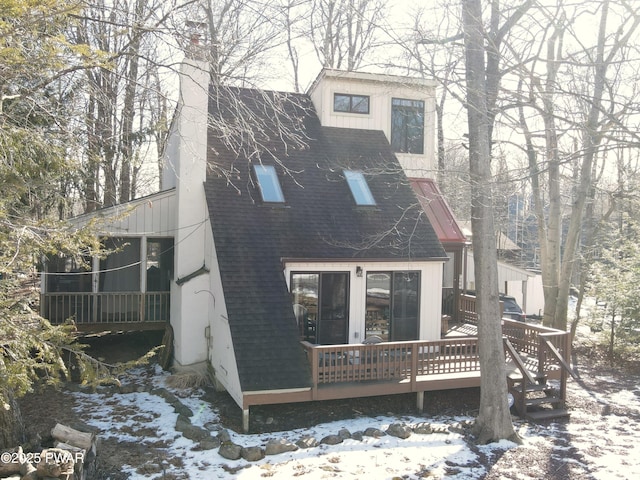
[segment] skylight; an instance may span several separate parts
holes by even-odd
[[[270,165],[254,165],[254,169],[259,186],[263,201],[271,203],[284,203],[284,198],[278,179],[275,167]]]
[[[357,205],[377,205],[362,172],[360,171],[344,170],[344,174],[350,188],[355,201]]]

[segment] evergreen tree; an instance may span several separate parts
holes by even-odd
[[[64,96],[71,95],[66,74],[99,62],[99,56],[81,45],[71,46],[62,34],[72,25],[74,16],[79,10],[79,3],[63,0],[0,0],[0,141],[0,290],[0,448],[14,446],[22,441],[23,427],[15,398],[32,390],[35,383],[56,384],[70,375],[64,360],[68,354],[76,358],[86,381],[97,382],[112,371],[86,356],[76,341],[72,324],[54,327],[32,311],[24,289],[18,289],[25,274],[29,273],[36,262],[48,255],[65,255],[81,259],[99,252],[99,242],[89,228],[78,232],[59,220],[58,208],[64,203],[65,178],[73,168],[68,159],[69,134],[66,126]]]

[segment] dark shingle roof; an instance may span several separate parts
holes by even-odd
[[[383,132],[322,127],[307,95],[288,94],[281,106],[292,116],[304,122],[304,131],[297,124],[291,127],[307,136],[306,148],[285,150],[281,140],[264,137],[259,142],[272,152],[277,152],[282,166],[267,151],[249,161],[246,149],[234,147],[241,154],[231,153],[210,129],[208,162],[211,168],[205,187],[242,391],[301,387],[310,385],[309,367],[300,344],[290,297],[283,272],[283,259],[314,259],[421,260],[445,257],[445,253],[388,144]],[[285,198],[285,205],[262,204],[260,194],[251,178],[251,161],[275,165]],[[342,173],[343,167],[364,171],[377,204],[374,208],[356,206]],[[238,89],[233,102],[241,102],[257,115],[251,120],[274,123],[274,113],[261,99],[264,92]],[[255,131],[264,131],[262,126],[256,124]],[[210,111],[219,104],[210,104]]]

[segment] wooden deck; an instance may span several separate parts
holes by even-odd
[[[311,366],[312,387],[308,388],[254,392],[243,392],[243,427],[246,432],[249,428],[249,408],[254,405],[316,401],[407,393],[417,393],[417,407],[422,410],[425,391],[480,387],[481,375],[476,324],[466,323],[452,326],[442,339],[432,341],[386,342],[376,344],[314,345],[307,342],[301,342]],[[537,391],[545,390],[546,379],[560,379],[559,395],[548,398],[563,407],[566,396],[567,376],[572,373],[569,363],[571,345],[569,333],[507,319],[502,319],[508,389],[515,396],[518,413],[527,417],[527,405],[535,401],[526,397],[534,383]]]
[[[244,409],[252,405],[336,399],[395,394],[475,387],[480,386],[480,366],[477,337],[466,334],[476,332],[474,324],[464,324],[453,327],[444,338],[434,341],[385,342],[376,344],[318,345],[302,342],[311,367],[312,387],[295,391],[262,393],[255,395],[248,391],[244,397]],[[517,350],[519,358],[530,358],[526,366],[532,377],[560,378],[566,387],[566,375],[560,361],[550,350],[550,345],[564,359],[570,358],[569,334],[539,326],[503,319],[504,339]],[[511,363],[510,373],[519,368],[513,364],[512,352],[505,350],[505,361]]]
[[[103,292],[99,293],[85,292],[78,293],[46,293],[41,295],[40,302],[41,315],[53,324],[60,324],[70,319],[74,321],[79,331],[90,332],[109,330],[163,330],[169,321],[170,307],[170,292]]]
[[[330,346],[316,346],[303,342],[311,365],[313,384],[311,400],[317,400],[428,391],[433,390],[479,386],[480,368],[476,338],[462,338],[458,338],[435,341],[388,342],[369,345],[362,344]]]

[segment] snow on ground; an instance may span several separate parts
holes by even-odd
[[[612,382],[612,394],[595,394],[585,390],[575,381],[570,382],[570,397],[597,404],[601,409],[600,416],[574,408],[570,422],[540,426],[516,420],[515,425],[524,442],[521,446],[508,442],[478,447],[469,443],[462,430],[450,428],[473,419],[468,417],[363,417],[317,425],[313,428],[274,433],[246,435],[230,432],[232,441],[241,446],[263,446],[271,439],[283,438],[294,442],[308,434],[319,440],[344,428],[353,433],[373,426],[384,431],[391,423],[405,423],[411,426],[425,421],[444,433],[414,434],[404,440],[390,436],[375,438],[365,436],[362,441],[349,439],[336,446],[325,445],[267,457],[257,462],[231,461],[221,457],[216,450],[194,451],[196,444],[174,429],[178,414],[162,397],[146,392],[119,394],[95,393],[91,394],[77,393],[84,420],[100,430],[101,438],[113,438],[120,442],[136,442],[164,448],[166,462],[163,467],[177,478],[225,478],[250,479],[267,477],[286,479],[299,476],[309,479],[334,478],[366,478],[370,480],[400,477],[411,479],[423,478],[480,479],[489,473],[484,465],[492,465],[507,451],[514,449],[533,455],[540,451],[547,451],[570,465],[570,470],[578,478],[611,479],[637,478],[640,467],[640,385],[633,390],[615,390],[614,380],[603,377],[601,381]],[[192,425],[212,427],[219,420],[216,412],[196,394],[180,400],[193,411]],[[512,468],[513,478],[528,479],[539,478],[539,472],[524,472],[515,465],[504,467],[507,475]],[[151,478],[156,476],[137,472],[135,466],[123,466],[133,479]],[[156,370],[155,386],[163,386],[167,375]],[[495,461],[482,461],[481,456],[494,457]],[[180,458],[177,466],[170,460]]]
[[[384,431],[391,423],[405,423],[411,426],[427,421],[436,429],[444,433],[414,434],[403,440],[389,435],[379,438],[365,436],[362,441],[347,439],[342,444],[331,446],[325,445],[267,457],[258,462],[230,461],[220,456],[216,450],[194,451],[196,444],[174,429],[178,413],[162,398],[146,391],[126,394],[76,393],[83,420],[100,431],[99,436],[104,439],[114,438],[119,442],[141,442],[157,446],[159,441],[166,446],[166,470],[175,473],[181,478],[202,478],[206,469],[206,478],[230,478],[247,479],[269,477],[277,479],[286,479],[303,475],[306,479],[337,478],[360,478],[366,475],[368,480],[383,479],[401,476],[408,478],[421,478],[427,473],[433,478],[468,479],[480,478],[487,472],[477,461],[478,454],[470,449],[462,433],[447,431],[451,427],[473,419],[469,417],[420,418],[411,416],[393,417],[385,416],[357,418],[318,425],[312,428],[273,433],[247,435],[229,431],[233,442],[244,447],[263,446],[271,439],[285,439],[294,443],[307,434],[319,440],[328,435],[335,435],[344,427],[352,433],[374,427]],[[179,399],[193,411],[192,425],[211,426],[219,419],[215,411],[195,396]],[[516,446],[511,441],[479,448],[487,456]],[[146,474],[139,474],[133,466],[123,466],[133,479],[151,478]],[[176,469],[171,464],[171,457],[180,457],[182,466]],[[163,385],[157,379],[166,378],[165,374],[158,371],[156,384]]]

